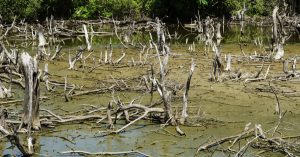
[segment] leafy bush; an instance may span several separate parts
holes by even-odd
[[[32,20],[37,18],[37,10],[40,9],[42,0],[0,0],[0,13],[2,17],[2,20],[7,21],[11,21],[15,15],[16,17],[20,19],[25,18]]]
[[[98,16],[109,17],[114,17],[118,18],[128,16],[133,17],[137,17],[140,15],[139,4],[140,1],[136,0],[89,0],[85,2],[85,5],[80,5],[76,8],[74,13],[73,16],[75,18],[81,18],[85,19],[92,18],[97,18]]]
[[[2,17],[2,21],[11,21],[15,15],[20,19],[26,18],[28,20],[37,20],[35,19],[43,20],[47,17],[54,15],[55,18],[62,18],[67,19],[71,18],[80,19],[96,19],[100,17],[111,17],[118,18],[129,17],[135,19],[145,16],[152,17],[165,17],[165,20],[176,22],[177,18],[188,21],[192,18],[199,12],[202,17],[209,16],[226,16],[235,15],[238,10],[242,9],[244,1],[248,10],[247,10],[246,14],[250,16],[269,16],[271,13],[274,5],[280,5],[278,0],[0,0],[0,14]],[[300,8],[300,3],[296,0],[290,0],[288,1],[295,10]]]

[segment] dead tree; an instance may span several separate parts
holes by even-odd
[[[216,24],[216,30],[215,28],[216,32],[216,36],[215,34],[216,37],[217,43],[218,48],[220,46],[222,37],[220,29],[221,28],[221,24],[219,23]]]
[[[243,37],[244,33],[244,15],[246,11],[247,11],[245,1],[243,4],[243,9],[239,10],[238,13],[238,18],[240,22],[240,32]]]
[[[89,40],[88,32],[86,26],[87,25],[83,25],[83,29],[85,36],[85,38],[88,52],[89,51],[91,51],[92,47],[92,46]]]
[[[157,87],[157,90],[160,95],[162,99],[164,104],[165,118],[168,122],[170,119],[171,123],[171,124],[175,124],[175,120],[173,116],[173,113],[171,105],[171,91],[167,90],[166,85],[166,81],[167,67],[169,56],[169,55],[167,52],[163,58],[160,57],[160,52],[157,47],[155,43],[154,45],[156,49],[159,62],[160,68],[160,80],[154,79],[154,83]]]
[[[50,55],[50,53],[47,53],[45,47],[47,44],[45,37],[43,33],[43,28],[40,24],[38,30],[38,38],[39,42],[38,47],[38,55],[39,59],[44,59],[45,57],[49,57]]]
[[[196,29],[198,33],[203,33],[203,26],[199,12],[198,11],[198,15],[195,16],[196,20]]]
[[[9,31],[10,31],[15,27],[16,21],[16,16],[15,16],[13,21],[10,27],[7,28],[4,34],[0,36],[0,40],[2,40],[8,35]]]
[[[55,52],[51,58],[49,59],[51,60],[55,60],[59,55],[62,49],[62,46],[61,45],[57,45],[55,48]]]
[[[38,64],[36,58],[32,58],[28,53],[25,52],[21,54],[20,63],[21,61],[21,70],[24,76],[25,80],[25,91],[23,112],[22,124],[20,125],[27,125],[28,131],[32,130],[30,129],[32,128],[37,130],[41,127],[40,123],[39,114],[39,100],[40,94],[39,79]]]
[[[293,78],[298,78],[300,77],[299,72],[298,73],[296,69],[297,59],[299,58],[295,57],[293,58],[287,59],[283,61],[283,71],[285,74],[284,76],[280,76],[279,79],[282,80],[287,80]],[[290,70],[288,69],[290,61],[291,62],[293,63],[291,67],[292,69]]]
[[[274,57],[275,60],[281,59],[284,55],[284,50],[283,45],[285,44],[286,36],[285,30],[284,30],[281,17],[280,16],[278,13],[279,8],[280,7],[276,6],[275,7],[273,10],[272,16],[273,22],[272,33],[273,31],[272,42],[273,42],[272,45],[273,53],[276,53]]]
[[[227,58],[226,62],[227,60],[226,68],[223,70],[227,71],[231,71],[231,61],[232,59],[231,54],[228,54],[226,60]]]
[[[180,122],[182,124],[184,124],[185,120],[188,116],[187,110],[188,108],[188,95],[190,87],[190,85],[193,73],[195,68],[195,64],[193,60],[192,61],[191,67],[187,81],[185,85],[185,90],[183,96],[183,105],[181,117]]]
[[[76,69],[75,65],[77,61],[81,58],[82,58],[82,55],[84,51],[86,48],[84,48],[80,47],[77,51],[77,53],[75,57],[71,58],[70,53],[69,56],[69,68],[67,69]]]
[[[214,42],[212,48],[215,54],[215,56],[213,60],[211,78],[212,81],[219,81],[221,75],[224,69],[221,59],[220,49],[217,47],[215,43]]]
[[[156,50],[159,63],[160,67],[160,78],[158,82],[158,80],[154,78],[153,81],[153,83],[157,86],[157,90],[160,95],[162,99],[164,104],[165,118],[168,122],[169,120],[171,124],[175,124],[176,123],[173,113],[171,105],[171,98],[172,92],[166,89],[166,78],[168,62],[170,51],[169,47],[165,44],[164,33],[161,22],[157,17],[156,22],[157,22],[155,26],[160,28],[156,28],[158,41],[158,45],[156,45],[153,41],[152,44],[154,46]],[[162,58],[161,56],[162,54]]]
[[[166,44],[165,32],[165,28],[164,23],[163,24],[159,18],[156,18],[156,25],[157,39],[157,43],[158,49],[161,54],[165,55],[165,54],[170,52],[169,49],[170,49]]]
[[[206,55],[209,51],[209,47],[211,47],[213,42],[214,34],[215,30],[213,24],[213,20],[208,16],[205,20],[204,28],[205,38],[205,53]]]

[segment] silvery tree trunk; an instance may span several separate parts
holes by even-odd
[[[188,116],[187,109],[188,111],[188,95],[190,87],[190,85],[193,73],[195,69],[195,65],[196,66],[192,58],[192,62],[189,74],[187,81],[185,85],[185,90],[183,96],[183,105],[181,117],[180,122],[182,124],[184,124],[185,121]]]
[[[22,124],[27,125],[28,129],[29,132],[31,128],[39,130],[41,126],[40,124],[39,113],[39,102],[40,92],[39,81],[38,64],[36,58],[32,58],[28,53],[25,52],[21,54],[21,70],[24,76],[25,80],[25,89],[24,104],[23,111]]]
[[[90,44],[88,33],[87,28],[85,24],[83,24],[83,29],[85,36],[85,38],[87,46],[87,50],[90,51],[91,51],[92,47],[91,42]]]
[[[217,39],[221,39],[222,37],[220,29],[221,28],[221,24],[219,23],[217,23],[216,26],[216,37]]]
[[[165,120],[172,124],[176,124],[175,117],[174,119],[171,103],[171,98],[172,94],[171,91],[167,90],[166,85],[166,79],[168,63],[169,56],[170,52],[170,48],[166,45],[163,25],[160,20],[156,17],[156,22],[155,24],[157,33],[158,45],[157,45],[152,41],[152,46],[153,44],[156,50],[160,69],[160,77],[159,82],[157,79],[153,78],[153,83],[157,86],[157,90],[160,95],[162,99],[164,104]],[[152,38],[150,35],[151,39],[152,40]]]
[[[275,60],[281,59],[284,55],[284,50],[283,46],[285,42],[285,34],[283,26],[281,21],[281,17],[278,14],[279,7],[278,6],[274,6],[276,7],[273,9],[272,17],[273,21],[273,29],[272,27],[273,35],[273,52],[275,52],[276,53],[274,57]],[[278,30],[278,25],[280,26]]]
[[[231,54],[229,54],[226,59],[228,60],[226,60],[227,62],[226,66],[225,71],[231,71],[231,63],[232,57],[231,59]]]
[[[218,47],[220,47],[221,42],[222,38],[221,31],[220,32],[221,25],[222,24],[218,23],[216,25],[216,39],[217,43],[216,41]]]

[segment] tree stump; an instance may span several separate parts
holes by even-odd
[[[32,58],[28,53],[25,52],[21,54],[21,67],[20,67],[25,79],[25,91],[23,113],[22,121],[22,125],[27,125],[29,130],[28,131],[32,128],[37,130],[41,127],[40,123],[39,114],[39,102],[40,92],[39,81],[38,68],[38,64],[36,58]]]

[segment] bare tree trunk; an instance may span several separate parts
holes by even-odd
[[[109,102],[107,109],[107,115],[108,123],[108,127],[109,129],[113,129],[114,127],[113,122],[111,116],[112,102]]]
[[[188,106],[188,94],[190,87],[190,85],[192,77],[195,67],[194,61],[192,60],[191,68],[189,74],[185,87],[185,91],[183,97],[183,106],[182,113],[180,121],[181,124],[184,124],[185,120],[188,116],[187,112]]]
[[[157,89],[164,103],[165,112],[165,116],[166,120],[171,120],[170,124],[175,124],[175,120],[173,116],[173,113],[171,105],[171,92],[166,89],[165,80],[165,78],[167,70],[167,67],[169,55],[167,52],[163,57],[163,60],[161,60],[160,56],[159,51],[156,45],[155,46],[155,47],[157,51],[157,55],[159,60],[160,68],[160,79],[159,83],[156,79],[157,88],[158,87]]]
[[[278,31],[277,24],[278,24],[277,20],[277,16],[276,16],[279,9],[278,5],[277,7],[276,5],[275,7],[272,14],[273,24],[272,30],[273,32],[273,42],[274,42],[273,47],[275,46],[274,44],[277,44],[278,42]]]
[[[39,81],[38,64],[36,58],[32,58],[27,52],[21,54],[21,69],[24,75],[25,79],[25,93],[24,102],[22,124],[23,124],[27,125],[29,130],[28,131],[32,128],[39,130],[41,126],[40,124],[39,113],[39,100],[40,94]]]
[[[245,1],[243,4],[243,9],[239,11],[238,15],[239,13],[238,17],[239,15],[240,25],[240,31],[241,35],[244,35],[244,15],[246,11],[247,11]]]
[[[221,59],[221,55],[220,53],[219,46],[218,48],[214,42],[212,48],[215,53],[215,57],[213,61],[212,73],[211,76],[212,76],[211,80],[214,81],[220,81],[220,77],[224,69]]]
[[[219,23],[217,23],[216,26],[216,37],[217,39],[221,39],[222,38],[220,28],[221,28],[221,24]]]
[[[282,22],[280,16],[278,14],[279,7],[277,6],[275,6],[275,7],[272,14],[273,22],[273,30],[272,28],[273,34],[273,52],[276,52],[274,59],[277,59],[275,60],[281,59],[284,55],[284,50],[283,45],[285,42],[285,34]],[[278,28],[278,23],[280,27],[280,29],[278,29]]]
[[[86,43],[87,47],[87,49],[89,52],[92,48],[92,46],[89,40],[88,33],[86,26],[86,25],[83,24],[83,29],[85,36]]]
[[[217,23],[216,28],[216,42],[218,47],[220,47],[221,42],[222,38],[221,31],[220,32],[221,24],[219,23]]]
[[[231,71],[231,54],[228,54],[227,57],[227,62],[226,66],[225,71]]]
[[[49,51],[47,54],[45,46],[46,48],[47,44],[46,39],[43,33],[43,28],[40,24],[38,27],[38,42],[39,40],[38,49],[38,53],[39,59],[44,59],[50,56],[50,55]]]

